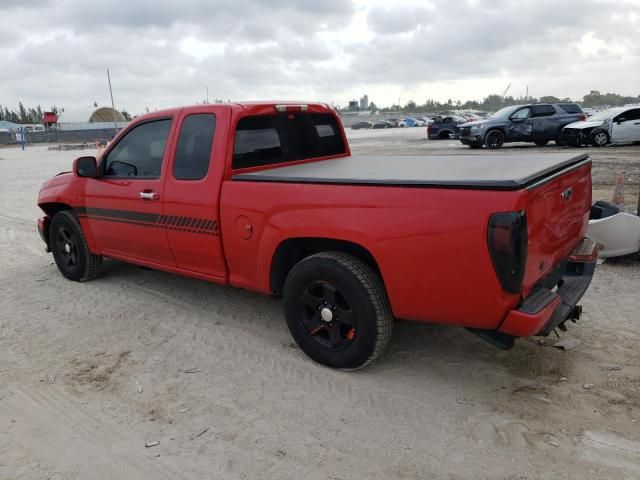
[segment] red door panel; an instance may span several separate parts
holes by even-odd
[[[160,180],[93,179],[87,182],[85,193],[85,208],[78,212],[81,218],[87,218],[91,230],[103,254],[114,253],[151,262],[173,266],[175,263],[170,251],[165,231],[160,223],[163,208],[160,194],[162,187]],[[140,197],[140,193],[157,194],[156,200],[145,200]]]
[[[93,236],[103,254],[115,254],[164,265],[175,266],[175,261],[170,250],[166,232],[161,222],[163,213],[163,189],[167,168],[167,152],[170,151],[172,119],[164,117],[150,120],[134,126],[120,136],[104,155],[100,163],[98,178],[88,180],[85,187],[84,207],[78,211],[80,217],[86,219]]]
[[[222,280],[226,279],[227,271],[221,241],[218,216],[220,191],[224,170],[230,111],[229,106],[216,106],[209,105],[199,108],[191,108],[188,115],[182,114],[178,122],[174,145],[165,185],[163,222],[168,226],[166,230],[170,247],[178,267],[188,270],[218,277]]]

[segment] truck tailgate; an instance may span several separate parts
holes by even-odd
[[[588,225],[589,211],[591,204],[591,162],[586,159],[578,164],[559,172],[528,187],[526,193],[526,217],[528,233],[527,258],[522,293],[526,296],[538,281],[551,273],[583,238]]]

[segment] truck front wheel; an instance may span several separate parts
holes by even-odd
[[[341,252],[320,252],[305,258],[295,265],[287,277],[284,288],[284,312],[288,327],[295,341],[306,354],[314,360],[331,367],[352,370],[362,368],[377,358],[385,348],[391,336],[393,319],[388,299],[381,280],[371,267],[357,257]]]
[[[76,281],[89,281],[99,275],[102,264],[102,257],[91,253],[88,246],[80,224],[76,216],[70,210],[63,210],[54,215],[49,230],[49,242],[54,258],[59,270],[66,278]]]

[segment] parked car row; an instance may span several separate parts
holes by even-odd
[[[409,117],[404,120],[393,118],[376,122],[362,121],[351,125],[352,130],[427,126],[427,136],[429,140],[448,139],[459,139],[461,143],[473,148],[499,149],[506,143],[517,142],[530,142],[542,147],[552,140],[558,145],[576,147],[590,145],[598,147],[611,144],[640,142],[640,105],[632,105],[612,108],[595,113],[588,117],[577,103],[561,102],[563,103],[543,103],[509,106],[494,113],[486,118],[482,118],[479,114],[466,112],[464,116],[446,112],[432,118],[422,117]]]
[[[539,104],[519,105],[506,107],[498,111],[485,120],[464,123],[459,126],[459,138],[462,143],[472,148],[480,148],[484,146],[490,149],[497,149],[510,142],[532,142],[540,146],[546,145],[550,140],[562,145],[562,131],[565,126],[577,122],[586,120],[586,117],[580,106],[574,103],[559,103],[549,104]]]
[[[426,117],[409,117],[403,120],[396,118],[391,118],[375,122],[365,121],[357,122],[351,125],[351,130],[368,129],[397,128],[412,127],[422,127],[427,125],[433,121]]]

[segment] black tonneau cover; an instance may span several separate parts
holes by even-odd
[[[517,190],[534,184],[556,173],[582,163],[589,158],[586,154],[553,153],[539,154],[484,154],[421,156],[354,156],[279,167],[258,171],[233,175],[232,180],[269,182],[351,184],[401,186],[432,186],[436,187]]]

